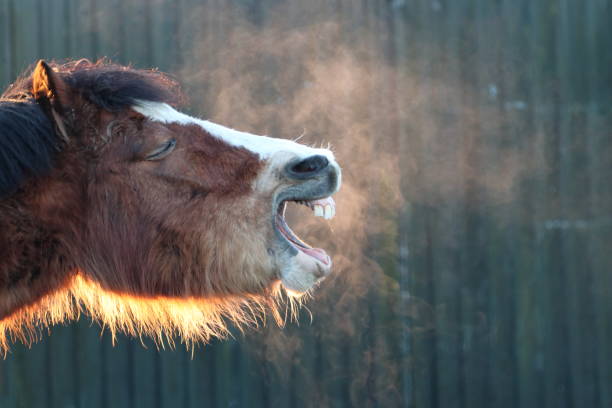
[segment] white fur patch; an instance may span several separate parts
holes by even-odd
[[[164,103],[144,101],[139,101],[137,105],[133,106],[134,110],[142,114],[146,117],[152,120],[164,123],[193,124],[197,124],[213,136],[223,140],[227,143],[234,146],[245,148],[258,155],[262,159],[267,159],[279,152],[289,152],[294,154],[298,158],[305,158],[314,155],[324,155],[334,166],[338,166],[331,151],[327,149],[314,148],[307,146],[288,140],[256,135],[239,131],[207,121],[192,117],[176,110]]]

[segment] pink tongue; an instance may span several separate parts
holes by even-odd
[[[329,264],[330,259],[329,257],[324,250],[317,248],[307,248],[299,247],[299,250],[327,265]]]

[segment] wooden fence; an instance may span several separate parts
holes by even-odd
[[[345,187],[338,197],[338,219],[326,227],[295,214],[295,220],[312,239],[327,241],[337,266],[335,275],[323,284],[298,319],[281,330],[272,323],[190,351],[157,348],[149,342],[120,337],[114,346],[109,335],[83,317],[79,323],[55,328],[30,348],[17,344],[0,364],[0,407],[443,407],[612,407],[612,221],[612,121],[612,3],[606,0],[383,0],[361,1],[337,0],[0,0],[0,82],[4,87],[36,60],[108,56],[115,61],[174,73],[192,98],[187,110],[245,130],[292,138],[305,130],[307,142],[331,141],[345,170]]]

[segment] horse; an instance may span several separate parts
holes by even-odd
[[[84,313],[116,336],[117,331],[134,336],[149,336],[157,342],[172,342],[174,338],[191,345],[228,335],[231,325],[241,328],[260,323],[269,310],[280,320],[279,306],[308,293],[330,274],[332,262],[325,250],[309,246],[290,229],[284,216],[288,202],[309,206],[314,215],[329,219],[336,213],[332,196],[341,186],[341,170],[331,150],[303,145],[290,140],[250,134],[187,115],[176,109],[186,100],[176,79],[157,70],[141,70],[103,60],[92,62],[85,60],[58,62],[40,61],[24,73],[0,97],[0,350],[7,350],[16,339],[28,344],[40,338],[41,328],[77,319]]]

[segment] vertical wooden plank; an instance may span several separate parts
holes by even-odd
[[[102,56],[100,52],[99,27],[99,8],[100,4],[98,0],[90,0],[89,21],[89,28],[90,54],[93,59],[96,60]]]
[[[397,405],[397,394],[391,390],[397,390],[395,366],[397,362],[388,360],[389,342],[390,338],[385,333],[387,318],[389,289],[385,281],[394,275],[394,261],[388,258],[385,245],[395,241],[395,231],[390,227],[376,233],[365,252],[376,264],[380,270],[375,272],[371,278],[371,286],[365,299],[368,318],[365,329],[367,334],[364,353],[367,359],[367,373],[364,398],[368,406]],[[365,110],[367,116],[365,120],[368,124],[368,138],[378,138],[377,148],[382,154],[389,152],[391,144],[390,121],[382,119],[391,113],[384,111],[389,107],[388,100],[391,95],[388,88],[389,82],[382,76],[387,72],[388,64],[389,46],[385,37],[388,20],[384,20],[386,3],[379,1],[363,3],[364,24],[362,35],[367,55],[365,62],[373,80],[368,84],[369,105]],[[371,198],[366,215],[370,220],[383,220],[394,215],[388,211],[385,199],[387,186],[383,183],[368,183],[367,194]],[[377,56],[383,59],[384,63],[379,65]],[[378,129],[376,135],[371,129]],[[324,354],[324,362],[329,359]],[[322,350],[328,349],[324,344]]]
[[[108,58],[113,61],[116,61],[117,53],[117,46],[119,33],[122,29],[121,25],[123,21],[117,14],[116,6],[120,9],[122,5],[118,5],[113,1],[101,1],[90,2],[86,17],[82,20],[88,33],[87,38],[88,42],[87,46],[88,48],[86,56],[92,60],[96,60],[102,58]],[[95,17],[89,14],[95,12]],[[77,58],[82,58],[82,55]]]
[[[527,224],[526,239],[523,255],[519,263],[517,318],[517,349],[519,388],[519,405],[527,407],[544,407],[545,396],[544,375],[544,342],[546,334],[544,330],[546,315],[546,292],[548,288],[547,277],[543,268],[543,260],[545,256],[543,224],[547,215],[545,205],[547,193],[545,173],[542,171],[537,173],[527,186],[526,201],[523,210],[523,217]],[[528,2],[527,11],[529,20],[527,33],[528,69],[527,77],[530,139],[527,143],[526,160],[532,163],[540,162],[546,157],[541,155],[546,143],[545,133],[549,131],[547,118],[550,116],[542,109],[544,105],[544,70],[542,64],[542,48],[545,41],[542,26],[542,5],[534,2]]]
[[[155,381],[157,373],[155,372],[156,368],[155,362],[156,356],[159,353],[156,346],[151,340],[142,338],[142,342],[138,339],[134,339],[131,343],[131,368],[129,373],[131,386],[129,391],[131,395],[129,399],[135,408],[147,408],[157,406],[156,397],[156,389],[157,385]]]
[[[434,213],[434,219],[432,227],[433,265],[436,289],[435,296],[435,306],[436,310],[435,323],[438,334],[436,343],[437,353],[437,371],[439,380],[437,392],[439,405],[447,407],[458,407],[462,406],[461,389],[461,373],[459,327],[461,309],[455,303],[458,298],[454,296],[458,284],[456,254],[452,237],[457,233],[457,225],[458,217],[456,210],[459,204],[455,196],[437,209]]]
[[[9,394],[9,390],[7,386],[7,378],[9,370],[9,364],[6,359],[0,359],[0,403],[4,405],[8,405],[10,403],[9,398],[10,398]]]
[[[390,224],[385,230],[384,237],[381,241],[382,253],[381,266],[384,270],[381,285],[381,327],[378,334],[378,344],[383,350],[379,386],[381,398],[380,405],[396,406],[402,404],[402,337],[401,329],[402,321],[397,310],[401,302],[400,272],[397,255],[403,223],[400,212],[391,203],[399,185],[392,180],[384,183],[384,195],[381,195],[383,217]],[[379,109],[374,126],[384,132],[384,142],[379,145],[384,154],[395,157],[399,154],[401,113],[397,108],[401,95],[398,88],[401,69],[396,50],[396,31],[394,13],[402,13],[393,4],[380,0],[376,14],[377,48],[385,61],[385,65],[376,67],[379,85]]]
[[[494,45],[495,37],[487,30],[494,6],[490,2],[476,1],[470,16],[464,16],[466,20],[473,19],[472,30],[468,31],[463,42],[465,48],[472,42],[475,46],[475,54],[471,57],[469,50],[463,50],[459,60],[463,62],[462,72],[463,80],[468,88],[464,95],[464,105],[473,110],[474,117],[471,124],[463,131],[464,145],[468,146],[465,153],[466,168],[465,181],[465,238],[461,263],[462,273],[461,293],[463,366],[464,407],[477,406],[483,401],[490,401],[490,372],[488,363],[490,356],[489,326],[490,316],[488,293],[491,279],[491,270],[485,250],[490,244],[490,229],[491,217],[486,204],[483,189],[474,174],[482,174],[490,163],[487,156],[483,157],[481,150],[487,138],[485,136],[490,130],[486,119],[491,115],[482,91],[489,83],[489,51]],[[468,119],[471,113],[466,110],[465,114]]]
[[[569,107],[571,103],[570,70],[570,58],[571,54],[569,32],[569,2],[565,0],[559,0],[558,5],[559,10],[556,31],[556,65],[558,85],[558,98],[556,103],[558,127],[557,164],[557,182],[559,205],[558,215],[562,223],[572,217],[568,210],[569,189],[572,181],[569,172],[573,171],[571,164],[572,154],[572,143],[569,139],[571,130],[572,113]],[[571,232],[564,228],[560,228],[558,234],[558,246],[556,250],[562,253],[562,266],[563,274],[559,277],[564,280],[562,289],[565,305],[561,312],[563,336],[564,354],[561,358],[561,364],[557,366],[559,371],[558,376],[563,388],[562,393],[569,400],[563,401],[563,406],[570,406],[576,403],[576,389],[575,384],[581,380],[574,377],[573,372],[572,360],[574,349],[572,329],[575,316],[571,316],[575,310],[573,288],[571,264],[572,263],[570,251],[572,244]]]
[[[413,298],[421,300],[422,304],[416,311],[417,315],[413,327],[413,344],[415,360],[414,367],[414,391],[416,407],[439,407],[438,393],[439,383],[437,341],[438,333],[436,329],[435,316],[436,311],[435,304],[437,286],[433,271],[434,246],[433,221],[435,216],[430,195],[426,193],[420,198],[423,202],[414,207],[414,215],[411,219],[411,238],[414,255],[411,263],[414,273],[412,281]],[[415,140],[419,172],[416,178],[417,188],[424,186],[432,169],[428,164],[432,157],[431,145],[429,141],[431,129],[427,129],[427,118],[432,114],[431,105],[423,104],[416,119],[418,126],[416,130]],[[424,95],[417,95],[419,99],[429,101],[433,96],[432,80],[431,76],[434,64],[432,52],[434,47],[424,46],[417,48],[416,78]],[[422,0],[419,4],[418,22],[415,43],[422,44],[433,44],[435,22],[430,1]]]
[[[491,362],[489,374],[492,380],[491,404],[501,407],[516,407],[516,392],[515,339],[514,332],[515,328],[516,248],[518,229],[518,201],[520,197],[520,190],[517,185],[506,191],[513,199],[506,207],[493,212],[493,231],[494,247],[490,254],[490,263],[492,276],[490,305],[491,337]],[[497,6],[497,24],[495,34],[498,38],[499,50],[496,58],[494,70],[499,88],[496,109],[498,126],[491,167],[496,174],[502,175],[504,169],[496,163],[504,163],[505,156],[519,150],[523,133],[521,111],[514,106],[522,106],[523,97],[516,88],[515,84],[520,82],[520,69],[518,39],[514,30],[518,27],[518,15],[520,10],[515,2],[503,0]]]
[[[8,82],[11,83],[15,78],[18,73],[18,57],[17,50],[18,24],[15,0],[7,0],[6,10],[8,23],[7,26],[6,49],[6,56],[7,74]]]
[[[160,366],[156,368],[159,372],[160,380],[159,386],[161,387],[161,400],[159,406],[162,407],[173,405],[179,406],[179,402],[181,399],[179,383],[182,379],[182,372],[179,370],[177,358],[178,351],[167,347],[164,349],[158,351],[160,362]]]
[[[126,12],[125,11],[125,1],[121,0],[117,0],[114,6],[115,12],[112,17],[116,22],[117,26],[116,35],[113,43],[114,47],[111,55],[115,56],[120,63],[126,64],[130,63],[130,59],[127,57],[126,50],[127,48],[126,43],[128,40],[126,36],[126,24],[124,20]]]
[[[31,379],[30,374],[27,369],[26,359],[27,357],[27,346],[18,343],[12,352],[12,366],[9,374],[14,378],[11,385],[15,406],[23,406],[30,402],[30,397],[31,397],[28,386]]]
[[[85,27],[86,13],[87,10],[86,3],[78,0],[68,0],[69,9],[66,13],[70,24],[69,37],[70,37],[69,41],[71,45],[71,51],[75,58],[93,58],[86,52],[88,45],[86,40],[87,34]]]
[[[18,384],[19,380],[18,375],[14,374],[18,372],[19,367],[14,358],[7,358],[2,365],[4,370],[4,374],[3,378],[2,387],[5,400],[8,406],[16,406],[18,399],[17,388],[16,384]],[[13,357],[12,353],[10,357]]]
[[[70,0],[63,0],[62,5],[62,11],[61,16],[62,17],[58,18],[57,25],[62,24],[61,32],[62,34],[61,41],[63,45],[64,53],[64,58],[73,58],[75,57],[73,53],[72,31],[74,30],[72,18],[72,11],[73,7]]]
[[[150,55],[147,57],[150,61],[147,67],[154,67],[167,73],[172,65],[172,56],[175,52],[174,30],[175,16],[177,12],[178,2],[174,2],[168,4],[163,0],[147,0],[146,6],[149,10],[149,25],[148,29],[145,27],[149,37],[148,44],[151,48]]]
[[[2,56],[2,61],[0,64],[0,87],[3,91],[9,83],[8,72],[8,66],[10,62],[10,48],[9,46],[11,37],[10,36],[10,26],[8,12],[9,2],[5,1],[0,4],[0,31],[2,34],[2,39],[0,42],[0,56]]]
[[[194,366],[193,362],[191,358],[191,351],[181,347],[180,354],[179,364],[183,379],[181,384],[178,385],[181,387],[182,399],[179,403],[185,408],[191,408],[193,403],[192,401],[193,371],[191,368]]]
[[[112,336],[106,331],[101,339],[102,353],[102,374],[104,378],[103,382],[102,395],[103,406],[110,406],[119,408],[128,407],[130,399],[130,393],[129,388],[130,380],[128,377],[128,362],[130,358],[127,344],[129,340],[124,335],[118,335],[115,343],[113,344]]]
[[[44,2],[40,0],[36,0],[34,4],[35,8],[34,7],[35,13],[27,12],[35,17],[35,25],[34,25],[36,33],[35,43],[36,45],[37,55],[41,58],[49,58],[48,51],[47,37],[48,25],[48,19],[46,19],[48,2]]]
[[[243,363],[243,351],[240,342],[240,333],[236,333],[234,338],[231,342],[229,361],[227,362],[228,366],[223,368],[228,371],[230,379],[228,389],[230,396],[229,406],[237,406],[241,405],[242,397],[241,392],[243,387],[248,388],[248,377],[246,378],[242,376],[241,370]]]
[[[341,350],[341,362],[344,372],[344,387],[343,392],[346,406],[355,406],[363,403],[362,392],[363,361],[364,357],[361,344],[364,336],[356,335],[342,337],[340,346]],[[299,385],[308,384],[309,374],[312,369],[312,347],[313,347],[308,314],[303,313],[301,317],[302,327],[299,331],[303,340],[299,355],[301,370],[294,380]],[[361,3],[349,0],[342,0],[339,7],[342,11],[344,20],[344,26],[343,39],[348,47],[360,41],[357,27],[361,27],[357,23],[361,17]],[[362,333],[363,322],[361,319],[362,311],[365,307],[363,299],[351,299],[356,311],[354,315],[350,317],[350,325],[354,333]],[[303,391],[296,387],[297,398],[302,407],[308,407],[312,402],[308,400],[309,390]]]
[[[47,340],[49,345],[48,354],[47,368],[51,399],[49,402],[50,406],[59,407],[68,405],[75,406],[76,404],[75,397],[77,393],[75,389],[75,375],[78,374],[73,372],[75,355],[73,352],[75,349],[74,337],[72,335],[71,327],[62,325],[53,328],[52,334]]]
[[[606,68],[605,51],[608,47],[607,42],[608,37],[601,35],[603,25],[607,24],[605,9],[606,1],[593,1],[587,3],[585,28],[586,32],[587,60],[588,108],[587,121],[589,188],[589,213],[592,224],[588,237],[588,248],[593,274],[593,292],[596,312],[597,350],[598,401],[601,408],[612,405],[612,354],[612,312],[612,305],[610,301],[610,290],[612,286],[609,271],[612,262],[609,252],[611,238],[610,227],[602,227],[601,219],[605,219],[609,207],[612,202],[606,175],[610,164],[610,140],[605,135],[606,123],[609,123],[610,107],[606,109],[605,88],[601,86]],[[607,114],[608,120],[603,120]]]
[[[231,375],[231,355],[232,345],[230,340],[220,340],[215,342],[214,346],[215,350],[213,358],[214,360],[214,376],[216,404],[219,406],[228,406],[232,400],[231,389],[232,376]]]
[[[170,23],[172,35],[171,38],[171,46],[172,54],[169,58],[170,60],[168,65],[175,72],[179,71],[182,67],[184,61],[183,56],[184,50],[183,45],[184,37],[186,33],[184,26],[183,16],[186,10],[183,4],[183,0],[177,0],[170,3],[172,8],[171,13],[172,18]]]
[[[30,28],[37,26],[39,11],[33,12],[30,10],[37,10],[37,6],[35,0],[27,0],[16,2],[13,1],[8,4],[11,6],[11,20],[13,23],[11,30],[14,34],[12,39],[13,43],[13,79],[38,58],[40,50],[38,46],[39,30]]]
[[[73,336],[76,347],[74,351],[76,367],[73,369],[77,375],[75,389],[78,394],[77,401],[79,407],[90,407],[95,408],[102,407],[102,402],[101,398],[102,390],[101,374],[102,365],[100,349],[100,343],[101,339],[99,326],[91,321],[87,316],[82,316],[79,322],[73,324]]]
[[[44,33],[46,37],[47,47],[46,51],[48,58],[63,61],[69,54],[69,49],[65,49],[64,34],[70,27],[68,23],[64,21],[65,10],[64,12],[65,1],[55,1],[53,2],[46,2],[45,15],[43,19],[45,20],[45,29]]]
[[[259,377],[256,370],[256,364],[248,353],[250,345],[246,338],[238,336],[240,345],[240,353],[234,357],[234,362],[236,373],[236,379],[234,387],[237,400],[236,402],[237,406],[244,406],[251,405],[258,408],[260,403],[257,386],[257,380]]]
[[[595,329],[592,307],[592,295],[591,290],[592,268],[586,245],[588,238],[588,229],[577,227],[589,216],[588,202],[583,198],[589,196],[585,156],[586,151],[586,137],[574,138],[575,134],[585,134],[584,128],[585,118],[583,109],[571,108],[583,106],[578,104],[587,85],[583,78],[584,68],[576,65],[574,61],[585,59],[581,55],[584,49],[584,34],[582,30],[575,32],[574,27],[580,27],[583,20],[582,14],[583,8],[579,4],[562,0],[560,10],[559,43],[559,76],[561,104],[564,108],[561,116],[560,143],[560,177],[561,213],[568,226],[563,232],[562,250],[566,257],[565,268],[566,272],[568,337],[569,346],[567,375],[574,406],[595,406],[597,379],[592,368],[595,364],[596,346],[591,339],[585,337],[583,333],[593,333]]]
[[[7,358],[19,360],[22,357],[23,370],[22,375],[22,381],[25,392],[22,396],[21,406],[34,407],[46,407],[48,404],[48,393],[49,381],[45,374],[47,348],[45,344],[46,336],[43,336],[42,340],[33,344],[31,347],[23,346],[19,344],[15,344],[15,350],[19,353],[17,356],[12,353]],[[20,372],[17,369],[5,374],[15,376]]]
[[[136,383],[135,381],[137,374],[135,368],[136,368],[135,353],[135,348],[141,345],[140,344],[136,344],[136,340],[131,338],[127,345],[128,351],[127,367],[126,374],[128,394],[128,407],[134,407],[136,403],[136,396],[139,391],[136,387]]]
[[[143,29],[143,35],[142,37],[144,40],[141,46],[143,47],[144,58],[143,62],[145,66],[150,67],[155,66],[155,51],[153,45],[153,32],[152,28],[153,20],[153,13],[151,5],[151,0],[145,0],[139,5],[143,15],[144,20]]]
[[[91,404],[84,405],[81,399],[82,395],[82,389],[86,387],[85,379],[86,382],[89,378],[82,369],[82,361],[83,347],[81,334],[77,322],[70,324],[69,331],[73,346],[68,368],[71,372],[72,376],[72,386],[70,399],[74,402],[72,404],[75,408],[88,407],[94,407],[99,404],[97,400]]]
[[[301,342],[302,343],[294,359],[295,364],[293,376],[294,390],[297,406],[301,407],[305,407],[313,401],[318,401],[318,397],[315,393],[313,388],[314,382],[318,379],[314,378],[315,357],[315,341],[313,332],[314,328],[311,324],[305,324],[307,330],[300,330]]]
[[[461,305],[460,298],[457,294],[461,283],[461,262],[460,255],[462,238],[464,233],[462,218],[465,182],[461,173],[457,172],[444,182],[455,183],[458,187],[454,193],[447,196],[437,204],[433,227],[434,245],[433,273],[437,288],[435,301],[436,313],[436,326],[439,334],[436,343],[438,357],[437,368],[439,378],[438,389],[438,404],[445,407],[459,407],[463,406],[462,361]],[[435,72],[439,74],[442,82],[447,84],[449,91],[445,94],[446,104],[441,104],[441,95],[436,101],[436,109],[443,109],[440,113],[440,126],[436,140],[440,143],[447,143],[456,147],[460,155],[448,157],[459,166],[461,164],[462,144],[457,141],[460,134],[456,125],[461,121],[459,110],[461,103],[457,79],[458,74],[457,11],[452,1],[441,1],[434,10],[436,14],[435,20],[442,26],[436,44],[441,51],[440,60],[446,62],[439,65]],[[450,121],[455,122],[452,127]]]
[[[201,366],[201,356],[202,346],[198,346],[192,351],[184,353],[183,364],[185,375],[187,379],[186,390],[187,393],[185,407],[188,408],[196,408],[205,404],[202,393],[202,388],[199,383],[201,378],[199,370]]]
[[[121,46],[120,51],[122,54],[122,63],[129,63],[138,67],[142,67],[146,66],[144,54],[145,50],[141,44],[145,43],[143,36],[144,16],[142,10],[142,2],[133,0],[124,0],[121,4],[121,8],[116,10],[117,12],[121,11],[122,15],[115,14],[116,18],[122,23],[123,27],[121,34],[124,35],[124,41]]]
[[[545,313],[547,317],[544,323],[545,337],[544,356],[546,398],[545,403],[547,407],[567,407],[572,400],[571,391],[568,380],[568,337],[566,320],[567,312],[566,303],[567,295],[565,261],[565,256],[562,252],[562,232],[555,222],[560,220],[559,172],[560,158],[560,128],[564,126],[562,117],[565,113],[561,111],[560,99],[554,93],[557,89],[551,89],[545,101],[552,105],[551,128],[546,141],[549,164],[551,169],[547,182],[548,186],[548,193],[546,199],[548,219],[550,228],[544,230],[544,250],[546,254],[543,265],[549,279],[549,287],[545,295],[547,303]],[[555,62],[550,73],[556,82],[560,84],[560,54],[564,51],[559,36],[559,20],[549,9],[544,15],[546,42],[546,48],[551,52]]]
[[[213,347],[213,343],[212,342],[206,346],[203,351],[201,360],[200,383],[202,394],[210,406],[221,406],[218,404],[217,391],[215,384],[215,380],[217,373],[215,363],[215,351]]]
[[[414,274],[411,281],[412,295],[412,308],[411,315],[413,322],[410,328],[412,336],[413,354],[412,364],[414,388],[414,407],[437,407],[437,354],[435,346],[436,334],[433,319],[434,312],[433,301],[435,294],[435,286],[434,281],[430,273],[433,267],[431,212],[431,208],[423,205],[415,206],[411,219],[410,230],[413,256],[409,265]]]
[[[174,348],[168,347],[159,351],[161,363],[159,368],[162,391],[162,400],[160,406],[164,407],[169,406],[183,406],[187,397],[185,393],[185,388],[183,385],[189,380],[184,376],[183,361],[183,355],[185,352],[183,345],[178,341]]]
[[[341,330],[354,330],[365,335],[352,338],[334,330],[330,330],[330,325],[335,325],[337,321],[349,318],[345,310],[336,316],[329,312],[329,299],[316,299],[322,310],[315,313],[313,326],[304,325],[302,331],[313,329],[317,332],[315,347],[315,377],[323,386],[318,385],[320,404],[336,407],[350,406],[356,404],[373,404],[388,405],[390,400],[396,398],[396,387],[390,386],[396,379],[395,361],[389,361],[386,355],[393,336],[386,336],[384,325],[380,324],[388,310],[387,298],[380,298],[385,279],[377,270],[369,291],[363,300],[353,301],[358,309],[357,315],[366,314],[369,322],[365,328],[365,322],[356,319]],[[383,38],[381,29],[390,19],[389,15],[385,16],[388,6],[379,0],[356,8],[352,2],[330,1],[318,1],[317,6],[318,15],[326,16],[339,25],[339,33],[325,37],[325,43],[318,37],[317,30],[310,27],[312,43],[317,45],[311,58],[329,58],[329,52],[339,45],[344,46],[354,37],[368,48],[364,60],[380,89],[372,89],[369,83],[367,92],[372,96],[368,106],[357,102],[351,109],[366,111],[372,124],[380,118],[382,107],[378,102],[386,102],[385,97],[390,95],[386,84],[380,77],[381,65],[372,64],[374,53],[379,51],[382,56],[388,49],[391,38]],[[364,26],[351,32],[352,27],[342,25],[343,12],[354,13],[364,20]],[[396,260],[385,259],[376,248],[381,246],[375,242],[370,249],[377,262],[391,264]],[[342,285],[336,281],[336,288],[326,290],[325,297],[344,296]],[[388,129],[383,129],[384,124],[379,128],[381,141],[388,139]],[[379,217],[375,204],[367,218]],[[374,200],[381,201],[380,195],[373,193]],[[374,193],[381,186],[369,186]],[[300,64],[308,65],[308,59],[301,59]],[[304,314],[302,320],[308,322],[309,315]],[[308,397],[304,396],[305,406],[309,406]],[[378,45],[387,49],[374,49]],[[305,367],[304,376],[309,376]]]
[[[396,320],[399,331],[398,341],[399,373],[400,405],[410,408],[415,406],[413,387],[413,369],[410,364],[414,359],[412,343],[412,333],[413,327],[409,318],[410,314],[412,272],[411,265],[412,249],[410,239],[410,227],[413,221],[410,200],[398,212],[399,223],[397,264],[399,291]],[[393,46],[392,57],[394,68],[391,91],[394,95],[395,107],[393,114],[397,116],[397,120],[398,154],[405,160],[400,161],[401,180],[409,180],[413,170],[413,163],[408,159],[412,153],[408,139],[411,136],[406,122],[409,108],[407,98],[409,91],[406,82],[409,70],[407,66],[409,51],[407,19],[408,8],[405,2],[391,7],[390,11],[392,19],[391,41]],[[401,191],[406,191],[405,186],[400,185]]]
[[[551,231],[547,226],[555,217],[554,201],[551,196],[551,172],[543,170],[536,178],[531,186],[529,195],[532,214],[534,248],[532,253],[533,259],[533,291],[535,295],[532,308],[521,307],[521,318],[528,322],[531,318],[533,327],[532,338],[528,339],[532,344],[524,348],[521,357],[519,373],[521,377],[520,394],[520,401],[530,407],[554,406],[552,399],[557,392],[552,385],[555,373],[551,363],[555,358],[551,344],[558,334],[553,332],[551,323],[555,316],[553,296],[552,292],[559,289],[550,287],[556,284],[558,269],[554,268],[552,274],[550,262],[552,241]],[[534,135],[531,144],[531,153],[537,156],[537,151],[541,149],[539,160],[545,170],[552,169],[554,161],[551,153],[554,137],[554,126],[553,103],[550,91],[551,68],[545,61],[551,61],[551,24],[549,11],[544,4],[532,2],[529,6],[529,12],[533,22],[530,30],[530,53],[533,62],[530,69],[530,100],[532,108],[530,112]]]

